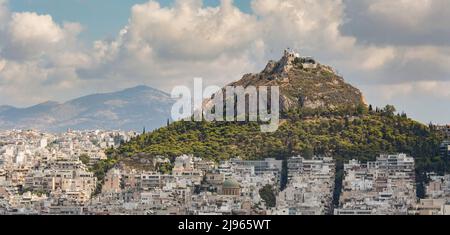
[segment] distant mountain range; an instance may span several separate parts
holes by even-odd
[[[144,126],[147,130],[152,130],[165,125],[170,116],[170,111],[175,100],[171,99],[170,95],[159,90],[145,86],[139,86],[132,88],[116,92],[100,94],[95,94],[86,96],[63,103],[59,103],[51,101],[26,108],[18,108],[10,106],[0,106],[0,129],[34,129],[53,132],[61,132],[70,129],[85,130],[100,129],[129,130],[142,131]]]

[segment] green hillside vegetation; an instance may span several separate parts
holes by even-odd
[[[114,150],[108,150],[108,160],[97,165],[100,169],[94,169],[98,176],[104,176],[103,172],[119,162],[130,164],[130,159],[135,159],[137,155],[149,158],[156,156],[165,156],[172,159],[183,154],[188,154],[216,161],[225,160],[238,156],[244,159],[262,159],[270,157],[284,160],[292,156],[301,155],[307,158],[317,155],[333,156],[337,161],[339,169],[346,160],[355,159],[363,161],[374,160],[381,153],[408,153],[416,159],[418,186],[418,194],[423,195],[423,186],[427,179],[424,173],[432,171],[440,173],[446,172],[449,168],[447,161],[439,157],[439,145],[443,139],[443,135],[430,126],[424,125],[409,118],[404,114],[394,114],[395,109],[392,105],[385,108],[374,110],[363,107],[352,109],[331,112],[318,110],[293,110],[283,115],[284,119],[278,131],[273,133],[261,133],[259,123],[231,123],[223,122],[219,123],[201,122],[176,122],[150,133],[143,134]],[[338,178],[343,173],[338,170]]]
[[[439,146],[444,137],[431,126],[427,126],[408,118],[406,114],[396,114],[395,107],[389,105],[381,109],[366,105],[362,94],[359,90],[348,84],[328,66],[320,65],[315,69],[305,69],[291,56],[286,54],[279,62],[271,61],[260,74],[248,74],[230,86],[279,86],[281,93],[280,102],[282,122],[277,132],[271,133],[260,132],[260,122],[176,122],[152,132],[140,135],[117,149],[108,151],[108,160],[94,166],[95,175],[104,176],[103,172],[116,164],[123,164],[137,166],[144,160],[150,161],[154,156],[165,156],[172,159],[183,154],[191,154],[197,157],[219,161],[237,157],[245,159],[255,159],[274,158],[285,160],[293,156],[301,155],[307,159],[317,155],[333,156],[337,163],[336,185],[338,190],[341,182],[343,163],[354,158],[363,162],[373,160],[381,154],[407,153],[416,159],[419,196],[423,194],[423,186],[427,179],[426,172],[433,171],[440,173],[445,172],[449,169],[448,159],[439,158]],[[164,166],[161,172],[170,171],[170,166]]]
[[[259,159],[270,157],[282,159],[300,154],[305,157],[311,157],[315,154],[334,156],[343,160],[355,158],[363,161],[372,160],[381,153],[390,153],[405,152],[419,159],[429,160],[438,155],[438,147],[443,137],[437,132],[433,131],[427,126],[401,115],[394,115],[393,111],[385,109],[379,111],[355,110],[352,115],[321,112],[322,111],[292,111],[286,115],[278,131],[273,133],[261,133],[259,127],[260,123],[227,123],[191,122],[177,122],[153,132],[142,135],[117,149],[113,154],[125,158],[141,153],[145,153],[150,156],[161,156],[174,157],[184,154],[194,154],[195,156],[219,161],[239,156],[245,159]]]

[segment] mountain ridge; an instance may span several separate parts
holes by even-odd
[[[0,107],[0,129],[36,129],[54,132],[60,132],[69,129],[114,129],[133,130],[138,131],[145,127],[149,130],[155,129],[165,125],[170,116],[169,110],[174,102],[170,95],[162,91],[146,86],[140,85],[115,92],[99,93],[84,96],[61,103],[53,101],[49,101],[23,108],[19,108],[5,105]]]

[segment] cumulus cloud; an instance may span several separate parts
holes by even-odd
[[[157,2],[150,2],[146,4],[137,5],[132,8],[132,16],[128,28],[130,37],[128,38],[131,45],[140,47],[151,46],[155,55],[161,58],[173,60],[184,60],[188,59],[197,60],[208,60],[216,58],[224,53],[239,53],[243,50],[246,50],[254,39],[257,29],[256,21],[255,17],[245,14],[235,7],[230,0],[224,0],[219,8],[205,8],[201,7],[201,0],[192,0],[188,1],[178,1],[173,8],[161,8]]]
[[[342,1],[321,0],[317,1],[303,0],[256,0],[252,1],[253,15],[244,13],[234,6],[230,0],[223,0],[219,7],[202,7],[202,0],[178,1],[171,7],[162,7],[155,1],[137,5],[132,8],[131,17],[128,24],[113,41],[99,41],[95,43],[96,55],[99,63],[92,68],[83,68],[78,71],[82,78],[96,79],[107,73],[109,78],[132,77],[135,82],[143,82],[160,87],[169,88],[174,85],[186,83],[191,77],[198,76],[203,77],[209,82],[219,86],[239,78],[244,72],[254,72],[264,67],[267,60],[278,58],[286,47],[298,49],[305,55],[313,55],[339,66],[354,66],[348,61],[356,61],[363,64],[360,68],[364,70],[372,70],[382,66],[393,57],[393,50],[387,47],[365,46],[358,46],[354,37],[343,35],[339,29],[344,20],[344,5]],[[371,58],[369,54],[377,55]]]
[[[39,15],[35,13],[27,12],[22,13],[13,13],[11,18],[5,29],[6,38],[2,53],[5,58],[17,60],[26,60],[35,59],[46,54],[58,52],[62,51],[62,49],[67,50],[66,46],[70,46],[66,43],[74,40],[71,37],[76,37],[81,30],[81,25],[74,23],[68,23],[62,26],[55,23],[50,15]]]
[[[176,1],[173,7],[161,7],[159,3],[155,1],[137,5],[132,8],[129,23],[119,34],[117,39],[113,41],[96,41],[95,46],[95,54],[98,64],[92,68],[83,68],[78,71],[81,77],[89,79],[96,79],[105,75],[114,79],[119,79],[123,77],[134,78],[127,83],[144,83],[159,87],[169,89],[175,85],[187,84],[191,82],[193,77],[202,77],[209,83],[223,85],[227,82],[238,79],[243,73],[253,71],[255,63],[264,49],[264,42],[258,38],[260,26],[257,21],[256,17],[242,12],[232,4],[231,0],[222,0],[220,7],[204,7],[201,0],[191,0],[187,1]]]
[[[0,18],[2,18],[0,29],[0,98],[5,104],[24,105],[29,105],[55,98],[68,98],[71,93],[73,95],[81,90],[75,85],[79,82],[74,69],[89,63],[90,58],[86,51],[81,47],[77,37],[82,29],[81,24],[68,22],[61,25],[56,23],[50,15],[41,15],[31,12],[16,12],[10,13],[6,6],[6,1],[0,0]]]
[[[22,59],[30,57],[38,57],[47,50],[51,49],[53,45],[57,43],[63,39],[63,32],[52,20],[51,16],[47,15],[42,16],[35,13],[17,13],[13,14],[12,18],[7,27],[7,31],[8,39],[3,49],[3,54],[4,56],[16,59]]]

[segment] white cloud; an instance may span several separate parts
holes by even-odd
[[[56,43],[63,39],[63,32],[61,28],[55,23],[50,15],[39,15],[35,13],[27,12],[22,13],[14,13],[11,20],[9,24],[9,34],[12,40],[18,41],[20,43],[32,41],[36,41],[39,43],[50,43],[48,44]]]
[[[134,46],[144,47],[149,46],[158,57],[175,60],[194,59],[202,60],[213,59],[219,56],[225,52],[228,53],[238,52],[247,48],[254,38],[256,33],[256,19],[249,15],[243,13],[233,5],[231,0],[222,1],[220,8],[202,8],[200,0],[194,1],[177,1],[175,8],[161,8],[158,3],[154,2],[134,6],[132,9],[132,15],[128,29],[129,31],[128,43]]]
[[[67,22],[62,25],[55,23],[50,15],[41,15],[31,12],[13,13],[9,14],[5,4],[0,4],[0,18],[2,18],[0,30],[0,100],[6,104],[21,105],[29,105],[52,99],[63,99],[80,92],[80,88],[75,85],[80,82],[75,72],[77,68],[90,63],[90,57],[77,38],[82,29],[81,24]]]
[[[326,50],[332,50],[339,53],[354,45],[354,38],[342,36],[339,31],[339,26],[342,22],[343,18],[343,5],[342,1],[334,1],[320,0],[316,1],[304,0],[295,1],[291,0],[286,1],[274,0],[254,0],[252,4],[255,14],[259,16],[261,26],[263,29],[262,36],[267,43],[271,46],[276,46],[277,52],[289,46],[307,51],[314,51],[319,48]]]
[[[13,13],[5,30],[5,44],[3,48],[3,53],[4,57],[16,60],[21,60],[36,59],[50,53],[58,53],[62,50],[70,49],[69,43],[73,42],[73,38],[76,37],[81,30],[81,25],[74,23],[68,23],[61,27],[61,26],[54,22],[50,15],[39,15],[35,13],[27,12],[22,13]]]
[[[174,85],[187,84],[191,82],[193,77],[203,77],[210,84],[214,83],[221,85],[240,78],[243,73],[254,71],[255,57],[264,56],[264,42],[259,39],[259,25],[256,17],[242,12],[232,4],[231,0],[224,0],[219,7],[203,7],[200,0],[184,1],[178,0],[173,7],[162,7],[155,1],[137,5],[132,8],[129,24],[120,32],[117,39],[111,42],[103,41],[96,41],[95,46],[96,52],[94,56],[98,62],[94,68],[80,69],[79,73],[82,77],[94,79],[104,76],[116,79],[133,77],[133,81],[122,81],[131,84],[144,83],[162,88],[171,89]]]
[[[105,75],[110,78],[132,77],[136,83],[144,83],[169,89],[174,85],[186,84],[193,77],[204,77],[209,82],[219,86],[237,79],[245,72],[254,72],[263,68],[268,59],[277,59],[287,47],[300,49],[303,54],[316,56],[343,66],[354,66],[353,61],[361,65],[358,69],[371,70],[381,67],[394,57],[392,48],[357,45],[354,37],[342,35],[339,28],[344,22],[344,5],[342,1],[280,0],[255,0],[251,3],[255,13],[251,15],[242,12],[228,0],[224,0],[219,7],[202,7],[200,0],[190,1],[177,0],[173,7],[162,7],[155,1],[133,6],[129,23],[120,33],[117,39],[111,42],[99,41],[95,43],[97,64],[94,68],[86,68],[78,70],[81,77],[96,79]]]

